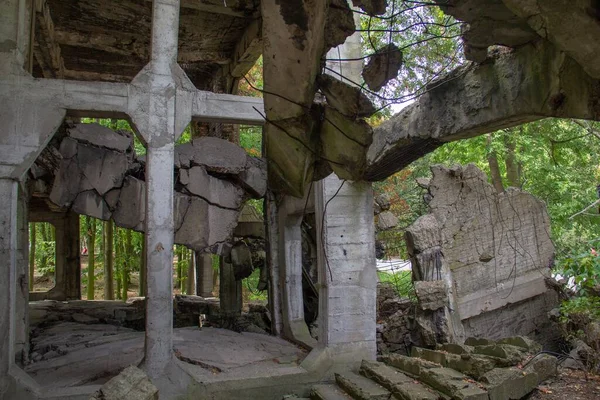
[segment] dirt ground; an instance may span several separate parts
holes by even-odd
[[[560,368],[558,376],[542,385],[540,385],[527,399],[534,400],[600,400],[600,376],[588,374],[586,380],[586,374],[582,371],[565,368]]]

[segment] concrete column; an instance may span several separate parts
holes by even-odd
[[[213,297],[213,285],[214,273],[212,263],[212,255],[204,253],[196,252],[196,260],[197,282],[196,295],[203,297]]]
[[[333,175],[315,184],[316,200],[319,281],[320,285],[319,302],[319,324],[320,332],[319,341],[332,350],[337,360],[344,362],[358,362],[364,358],[376,358],[376,289],[377,283],[374,236],[373,197],[371,184],[364,182],[344,182]]]
[[[28,217],[27,196],[21,184],[19,190],[17,208],[17,225],[18,229],[17,246],[17,253],[16,296],[15,300],[16,304],[15,313],[15,360],[19,366],[27,365],[29,353],[29,294],[28,286],[29,270],[29,240]]]
[[[267,242],[267,249],[268,287],[268,298],[269,308],[272,318],[271,330],[274,335],[280,335],[283,329],[282,308],[282,288],[280,276],[279,247],[280,249],[279,209],[274,194],[268,190],[266,194],[264,203],[265,217],[265,223]]]
[[[242,282],[235,279],[233,265],[226,260],[225,257],[220,257],[220,268],[219,291],[220,307],[222,315],[229,316],[241,315],[242,305]]]
[[[172,278],[174,229],[173,216],[173,179],[174,145],[171,143],[161,147],[149,147],[147,155],[147,185],[146,228],[147,267],[145,366],[149,376],[153,379],[160,377],[164,369],[171,358],[172,350],[172,335],[173,331],[172,320],[173,305],[172,298],[173,285]]]
[[[9,376],[9,370],[15,361],[15,323],[17,272],[17,252],[18,230],[17,215],[18,185],[16,181],[4,178],[0,178],[0,217],[0,335],[1,339],[0,344],[0,399],[4,397],[11,384],[12,380]]]
[[[22,0],[3,0],[0,6],[0,44],[0,72],[2,74],[14,74],[21,75],[30,45],[29,41],[31,24],[31,2]]]
[[[282,275],[283,294],[282,299],[283,332],[286,337],[302,343],[310,347],[314,347],[317,343],[311,336],[304,317],[304,301],[302,281],[302,233],[301,226],[303,217],[302,213],[287,214],[283,212],[287,207],[282,207],[280,218],[281,241],[284,245],[279,248],[284,252],[281,255],[283,263],[281,271]],[[284,204],[293,210],[296,202],[298,203],[297,199],[289,198],[284,199]]]
[[[172,356],[173,329],[172,322],[173,303],[172,298],[173,285],[172,276],[174,228],[173,205],[173,187],[174,144],[176,137],[176,84],[173,77],[173,70],[177,65],[177,55],[179,20],[179,0],[154,0],[153,4],[151,61],[134,80],[130,89],[130,98],[132,119],[147,143],[146,203],[146,246],[147,274],[145,356],[145,369],[151,379],[155,380],[161,377]]]

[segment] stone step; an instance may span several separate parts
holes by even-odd
[[[440,365],[429,361],[418,358],[409,357],[397,354],[390,354],[379,357],[379,361],[380,361],[392,367],[398,368],[398,369],[412,377],[419,377],[424,370],[434,368],[438,368]]]
[[[389,400],[392,396],[389,391],[379,384],[367,378],[352,372],[349,372],[341,374],[336,373],[335,376],[337,384],[347,392],[353,399],[360,400]]]
[[[415,357],[436,363],[444,367],[451,368],[476,379],[480,379],[484,374],[499,366],[498,358],[479,354],[464,353],[459,355],[442,351],[413,347],[411,353],[411,357]]]
[[[352,400],[352,397],[342,390],[341,388],[334,384],[320,384],[312,387],[310,397],[313,400]]]
[[[419,380],[453,399],[460,400],[488,400],[488,393],[484,386],[474,381],[463,374],[451,368],[439,367],[437,368],[423,369],[419,376]]]
[[[361,366],[361,373],[366,377],[378,383],[393,393],[394,397],[403,400],[436,400],[448,398],[392,367],[380,362],[368,361],[364,360]]]

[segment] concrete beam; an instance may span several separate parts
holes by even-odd
[[[35,57],[42,70],[43,74],[45,78],[55,78],[62,79],[65,75],[65,71],[64,62],[61,53],[60,47],[55,37],[54,25],[50,13],[49,6],[45,0],[35,0],[35,40],[34,51]]]
[[[374,129],[373,141],[368,152],[367,180],[382,180],[407,166],[415,160],[447,142],[472,137],[547,117],[571,118],[600,120],[600,81],[591,78],[578,63],[546,41],[541,41],[512,51],[499,52],[483,64],[472,64],[458,69],[429,85],[429,91],[392,118]]]
[[[263,46],[262,39],[262,19],[255,19],[248,27],[241,38],[236,45],[230,67],[230,75],[235,78],[242,78],[254,65],[262,53]]]
[[[192,111],[192,116],[194,119],[208,122],[216,122],[255,125],[264,125],[264,110],[263,99],[226,94],[219,94],[202,91],[197,91],[194,96]]]
[[[182,8],[186,8],[193,9],[209,13],[216,14],[226,15],[241,18],[254,18],[258,12],[258,5],[251,7],[247,7],[246,4],[252,5],[254,2],[247,3],[241,0],[233,0],[225,2],[218,0],[182,0],[181,4]]]

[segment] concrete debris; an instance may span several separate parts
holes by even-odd
[[[387,8],[387,0],[352,0],[353,6],[358,7],[371,16],[384,15]]]
[[[549,276],[555,250],[550,237],[549,218],[543,203],[524,191],[514,189],[498,194],[488,182],[486,175],[473,165],[448,167],[432,166],[433,177],[428,188],[432,197],[429,214],[422,216],[407,229],[407,245],[413,268],[413,275],[417,281],[437,282],[440,290],[431,293],[424,288],[435,283],[414,282],[424,310],[432,310],[445,304],[444,310],[428,315],[434,319],[433,327],[436,332],[455,332],[464,328],[466,336],[488,336],[492,339],[515,335],[529,335],[546,345],[553,346],[559,332],[548,318],[548,312],[557,305],[557,293],[546,286],[545,277]],[[435,318],[442,318],[448,325],[435,323]],[[447,291],[445,301],[441,298],[443,291]]]
[[[385,211],[378,214],[377,226],[378,230],[383,231],[391,229],[397,226],[399,221],[397,217],[393,213],[389,211]]]
[[[67,126],[67,135],[57,145],[61,151],[44,152],[43,165],[58,165],[54,178],[47,177],[52,184],[49,194],[47,184],[32,184],[33,196],[47,197],[57,206],[64,209],[70,208],[77,213],[105,220],[112,218],[118,226],[139,231],[144,231],[146,201],[145,164],[142,157],[134,158],[133,153],[133,139],[131,135],[93,124],[77,124]],[[249,157],[242,148],[225,140],[211,137],[205,137],[175,147],[175,175],[179,177],[175,187],[175,242],[200,251],[215,248],[225,252],[223,244],[231,238],[236,227],[239,211],[247,197],[260,198],[266,193],[266,163],[262,158]],[[108,137],[106,143],[97,136]]]
[[[355,27],[354,14],[348,4],[347,0],[331,0],[327,13],[326,22],[324,31],[325,45],[325,49],[330,49],[343,44],[347,38],[355,32]]]
[[[159,396],[158,390],[151,382],[147,375],[141,370],[134,366],[129,366],[123,370],[120,374],[110,380],[100,388],[98,392],[89,399],[92,400],[120,400],[124,399],[133,400],[158,400]]]
[[[442,398],[473,400],[515,400],[523,398],[535,389],[538,385],[556,374],[557,359],[545,354],[532,357],[532,353],[522,352],[519,357],[512,359],[479,355],[470,353],[454,353],[452,347],[440,346],[439,351],[414,347],[410,357],[397,354],[382,355],[378,361],[363,360],[360,369],[360,375],[352,373],[336,374],[336,386],[318,385],[312,388],[313,398],[338,399],[348,398],[367,399],[387,399],[394,397],[405,399],[435,400]],[[504,348],[511,345],[497,345]],[[477,352],[477,347],[470,349]]]
[[[191,161],[192,165],[201,165],[208,171],[224,174],[238,174],[246,169],[248,156],[244,149],[237,145],[229,141],[213,137],[204,137],[193,140],[193,144],[194,152]]]
[[[448,298],[447,289],[443,281],[416,281],[414,283],[416,295],[419,302],[419,305],[422,310],[426,310],[435,311],[447,305]]]
[[[324,119],[321,129],[321,136],[322,154],[339,178],[355,181],[360,180],[364,173],[366,166],[366,154],[372,139],[372,128],[364,121],[360,119],[356,120],[345,116],[332,107],[325,107]]]
[[[320,89],[325,96],[328,104],[344,115],[351,118],[362,118],[369,117],[377,111],[371,101],[361,89],[361,88],[342,81],[330,75],[319,75],[317,80]]]
[[[369,88],[373,91],[377,92],[391,80],[396,78],[403,62],[403,58],[402,53],[395,44],[392,43],[382,48],[377,50],[375,54],[370,57],[368,62],[363,71],[362,76]]]

